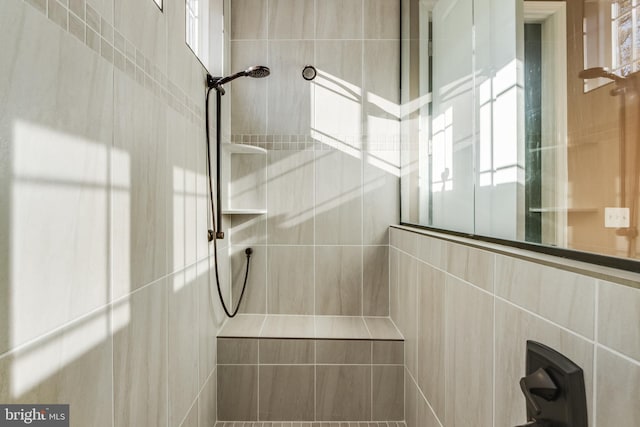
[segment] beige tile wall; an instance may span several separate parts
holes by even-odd
[[[404,386],[403,341],[394,341],[321,339],[315,340],[300,339],[244,338],[218,338],[218,414],[221,421],[404,421]]]
[[[6,0],[0,14],[0,71],[4,77],[0,83],[0,292],[0,403],[70,403],[72,426],[213,426],[216,420],[216,335],[223,320],[211,289],[210,249],[206,240],[207,220],[204,137],[204,70],[184,42],[184,0],[164,0],[163,12],[150,0]],[[224,259],[222,275],[229,273]]]
[[[267,286],[263,290],[249,292],[241,311],[248,313],[388,316],[388,225],[399,222],[398,180],[399,90],[398,62],[399,58],[399,0],[265,0],[235,1],[231,3],[231,67],[235,72],[256,64],[269,65],[272,74],[265,80],[241,79],[230,84],[232,141],[252,144],[267,148],[267,215],[252,217],[234,217],[231,232],[232,252],[240,254],[248,244],[253,245],[256,261],[252,273]],[[312,82],[306,82],[300,74],[306,64],[315,65],[320,75]],[[242,280],[241,266],[233,269],[235,286]]]
[[[390,255],[392,318],[406,338],[405,373],[406,419],[408,427],[454,426],[514,426],[526,422],[525,405],[518,383],[525,370],[525,340],[539,341],[565,354],[584,370],[590,427],[632,427],[640,425],[637,399],[640,364],[638,348],[638,321],[640,289],[603,281],[592,277],[536,262],[534,255],[528,259],[501,254],[424,234],[392,227]],[[632,274],[630,281],[640,285],[640,274]]]

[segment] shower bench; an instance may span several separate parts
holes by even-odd
[[[404,420],[404,339],[390,318],[378,317],[268,315],[239,315],[225,323],[217,338],[217,396],[219,421],[338,422],[395,422]]]

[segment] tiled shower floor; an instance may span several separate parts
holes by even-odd
[[[406,427],[405,422],[397,422],[393,421],[387,422],[242,422],[236,421],[234,422],[217,422],[214,427]]]

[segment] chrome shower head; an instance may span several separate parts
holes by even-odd
[[[250,67],[245,70],[226,77],[213,77],[209,75],[207,77],[207,82],[209,89],[215,89],[223,94],[224,94],[224,90],[223,85],[232,81],[240,77],[262,78],[266,77],[270,75],[270,70],[268,67],[259,65]]]

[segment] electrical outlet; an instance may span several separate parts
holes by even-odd
[[[628,228],[630,225],[629,208],[620,208],[607,207],[605,210],[605,228]]]

